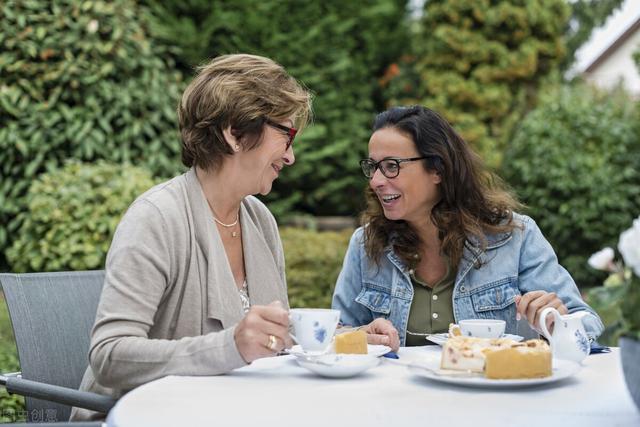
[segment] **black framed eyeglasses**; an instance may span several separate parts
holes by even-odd
[[[296,128],[284,126],[269,119],[265,119],[265,123],[270,126],[283,132],[288,136],[288,140],[286,144],[286,148],[285,151],[289,149],[289,148],[293,143],[295,137],[298,131]]]
[[[404,158],[386,158],[376,162],[371,159],[364,159],[359,162],[363,173],[366,178],[371,179],[375,173],[376,169],[380,169],[383,175],[388,178],[394,178],[398,176],[400,171],[400,163],[411,162],[426,159],[429,157],[423,156],[422,157]]]

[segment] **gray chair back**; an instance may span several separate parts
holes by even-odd
[[[88,364],[88,354],[91,329],[93,325],[104,280],[104,271],[79,271],[73,272],[15,274],[0,274],[0,282],[2,286],[14,331],[22,375],[26,379],[77,389]],[[58,421],[67,421],[71,410],[69,406],[27,397],[25,401],[29,420],[38,421],[33,418],[51,415]]]

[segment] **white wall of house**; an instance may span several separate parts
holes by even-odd
[[[633,53],[640,49],[640,30],[638,30],[630,37],[617,49],[601,63],[589,72],[585,72],[584,77],[588,81],[603,89],[609,89],[615,86],[621,81],[627,91],[635,97],[640,97],[640,72],[633,59]]]

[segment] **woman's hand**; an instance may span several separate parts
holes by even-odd
[[[568,314],[568,309],[555,293],[538,290],[529,292],[523,295],[516,296],[515,300],[518,320],[521,316],[525,317],[534,330],[541,333],[539,326],[539,320],[542,310],[548,307],[555,307],[561,315]],[[554,316],[547,316],[546,323],[547,329],[552,332]]]
[[[400,344],[398,332],[397,331],[390,321],[382,318],[378,318],[367,325],[360,328],[367,333],[367,340],[369,344],[377,344],[390,346],[393,351],[397,352]]]
[[[284,309],[282,305],[278,300],[266,306],[252,306],[245,316],[236,327],[234,337],[238,350],[243,359],[248,363],[263,357],[272,356],[285,348],[290,348],[293,344],[288,332],[289,322],[288,311]]]

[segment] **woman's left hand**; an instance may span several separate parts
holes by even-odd
[[[367,325],[360,328],[367,333],[367,340],[369,344],[376,344],[391,346],[392,351],[397,352],[399,349],[399,334],[391,322],[382,318],[377,318]]]
[[[523,295],[517,295],[515,301],[518,315],[525,317],[534,330],[540,332],[539,323],[540,314],[546,307],[553,307],[562,315],[567,314],[568,310],[560,298],[553,292],[549,292],[539,290],[529,292]],[[547,329],[552,332],[554,317],[548,315],[546,322]]]

